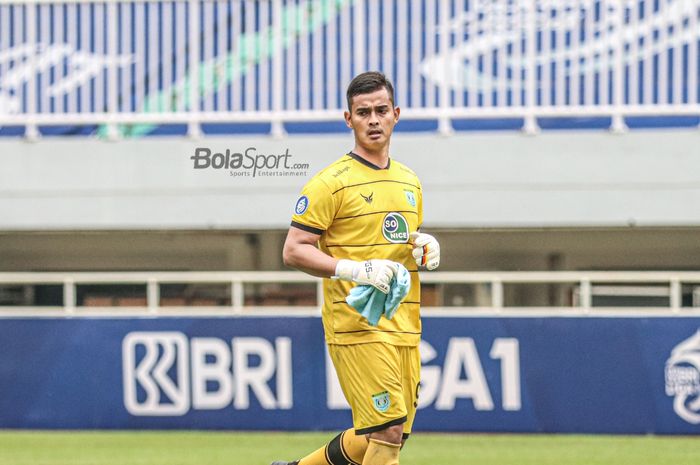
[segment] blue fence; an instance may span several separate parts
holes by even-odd
[[[349,426],[351,418],[325,354],[319,318],[164,318],[160,319],[5,319],[0,321],[0,428],[175,428],[273,430],[333,430]],[[424,318],[423,364],[420,409],[415,427],[417,431],[548,432],[700,434],[700,318],[589,318]]]
[[[271,124],[338,121],[345,105],[344,90],[354,74],[371,69],[382,69],[396,83],[396,98],[408,119],[439,120],[443,131],[455,120],[524,118],[534,130],[535,117],[611,117],[618,130],[624,126],[623,117],[656,116],[696,118],[700,113],[699,68],[700,6],[692,0],[641,0],[633,2],[606,0],[517,1],[513,0],[413,0],[409,1],[325,0],[302,2],[295,0],[123,0],[106,2],[102,0],[18,2],[0,3],[0,134],[12,132],[4,126],[58,126],[63,133],[79,132],[78,126],[96,126],[90,130],[115,136],[135,136],[153,133],[159,124],[186,124],[191,128],[202,123],[246,123]]]

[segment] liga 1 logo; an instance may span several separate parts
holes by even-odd
[[[700,424],[700,329],[694,335],[678,344],[672,351],[665,367],[665,385],[666,395],[674,397],[673,408],[677,415],[688,423],[695,424]]]
[[[295,214],[299,215],[303,215],[306,211],[308,208],[309,202],[308,197],[304,195],[299,198],[295,206]]]
[[[407,220],[400,213],[390,212],[384,218],[382,224],[382,234],[386,240],[392,243],[408,243],[409,237],[409,228]]]

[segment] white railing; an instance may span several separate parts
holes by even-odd
[[[15,286],[62,285],[62,306],[0,306],[0,317],[35,316],[165,316],[178,315],[201,316],[223,315],[227,316],[294,315],[318,315],[323,297],[321,280],[299,272],[22,272],[18,273],[0,273],[0,289]],[[700,316],[700,272],[669,272],[441,272],[421,273],[422,284],[441,286],[459,284],[480,285],[487,295],[472,306],[446,306],[438,299],[427,305],[424,298],[423,313],[428,315],[557,316],[614,315],[683,316]],[[245,286],[262,283],[315,285],[314,305],[300,306],[292,305],[276,306],[245,304]],[[174,283],[190,285],[201,284],[224,284],[229,288],[228,303],[224,305],[208,306],[163,305],[160,296],[161,286]],[[145,287],[145,297],[141,303],[118,306],[78,305],[76,287],[87,285],[120,285],[137,284]],[[512,285],[544,285],[569,285],[572,299],[569,306],[529,306],[507,305],[505,287]],[[666,305],[644,306],[625,308],[593,304],[596,296],[621,297],[650,297],[668,299]],[[683,305],[684,290],[693,297],[690,305]]]
[[[699,1],[694,0],[113,0],[0,0],[0,125],[24,125],[27,137],[38,137],[40,125],[100,125],[97,133],[112,138],[141,135],[157,124],[185,123],[191,136],[200,135],[202,123],[270,122],[272,134],[283,135],[285,121],[339,121],[345,104],[344,91],[352,76],[368,69],[381,69],[395,82],[397,103],[403,107],[405,118],[438,120],[441,133],[450,133],[455,118],[522,118],[526,132],[536,132],[538,117],[600,116],[612,118],[611,129],[625,130],[625,117],[641,115],[700,115],[698,88]]]

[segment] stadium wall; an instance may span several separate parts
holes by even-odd
[[[3,165],[0,175],[0,230],[35,230],[286,229],[291,210],[302,185],[309,177],[351,148],[351,135],[326,135],[273,138],[265,136],[209,137],[198,141],[179,138],[128,140],[113,143],[87,139],[47,139],[32,143],[14,140],[0,141]],[[458,133],[450,137],[413,133],[396,134],[391,152],[420,174],[425,190],[425,226],[447,228],[492,227],[559,227],[700,226],[700,209],[687,207],[700,204],[700,132],[693,130],[656,130],[614,135],[596,131],[551,131],[534,137],[511,133]],[[268,168],[244,168],[253,161],[268,164]],[[228,168],[215,169],[208,165],[227,162]],[[241,167],[233,159],[239,153]]]
[[[0,232],[0,271],[119,271],[155,270],[170,271],[210,271],[283,270],[282,247],[286,234],[285,229],[260,231],[64,231]],[[444,252],[440,267],[441,271],[594,270],[696,270],[700,261],[700,228],[658,228],[626,227],[614,228],[442,229],[426,226],[425,231],[438,236]]]
[[[104,318],[44,319],[2,319],[0,326],[0,413],[0,428],[30,428],[316,430],[335,430],[349,426],[351,418],[325,354],[320,319],[312,317],[244,317],[240,318],[166,318],[152,319]],[[518,317],[425,318],[421,353],[423,364],[417,431],[447,431],[700,434],[700,361],[700,317],[673,317],[572,317],[544,318]]]

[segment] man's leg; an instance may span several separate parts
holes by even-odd
[[[403,391],[403,396],[407,413],[407,419],[405,423],[387,428],[370,434],[370,443],[365,455],[362,465],[399,465],[399,454],[402,447],[411,431],[418,404],[418,396],[420,385],[420,355],[417,347],[402,347],[398,349],[400,353]]]
[[[303,458],[297,461],[291,462],[273,462],[273,465],[358,465],[363,464],[363,458],[368,446],[368,440],[364,435],[356,436],[353,427],[336,436],[327,444]]]
[[[399,465],[399,454],[402,443],[403,435],[403,425],[396,425],[380,431],[374,432],[369,435],[369,445],[361,465]]]
[[[329,353],[335,367],[342,390],[352,409],[355,429],[346,431],[321,448],[306,457],[290,465],[336,465],[332,458],[349,459],[341,465],[364,464],[365,451],[371,446],[374,451],[372,464],[383,465],[396,463],[394,451],[388,444],[401,446],[403,424],[407,419],[407,415],[402,384],[400,352],[396,347],[382,343],[368,343],[343,346],[329,345]],[[368,443],[364,436],[369,434],[372,442]],[[275,465],[287,465],[283,462]]]
[[[397,347],[381,343],[368,343],[349,347],[331,348],[331,357],[339,374],[341,386],[352,408],[354,425],[358,434],[368,434],[369,443],[361,465],[398,465],[405,423],[408,419],[401,364],[401,350]]]

